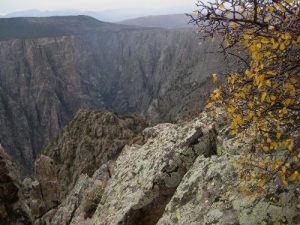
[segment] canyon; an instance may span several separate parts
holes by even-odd
[[[205,102],[211,88],[210,77],[212,73],[223,71],[228,61],[221,55],[209,54],[216,50],[216,44],[209,42],[198,45],[199,41],[195,29],[172,29],[136,27],[102,22],[87,16],[72,16],[66,17],[32,18],[18,18],[0,19],[0,121],[1,125],[0,136],[0,142],[15,161],[18,168],[22,173],[27,175],[32,174],[33,162],[37,156],[51,139],[57,136],[62,128],[69,122],[80,108],[103,109],[124,115],[132,113],[137,113],[144,116],[149,124],[178,119],[179,115],[185,117],[198,113]]]

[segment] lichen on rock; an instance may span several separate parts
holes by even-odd
[[[93,224],[154,224],[159,220],[163,213],[166,206],[173,195],[182,178],[192,165],[198,155],[193,146],[188,144],[190,139],[203,124],[196,120],[189,123],[179,125],[171,124],[161,124],[146,131],[148,139],[146,143],[138,148],[127,147],[123,150],[116,163],[116,170],[114,175],[109,181],[103,195],[102,201],[92,219]],[[204,136],[210,135],[211,129],[203,129]],[[205,145],[208,150],[213,143],[203,141],[203,145]],[[195,143],[202,140],[200,134]]]

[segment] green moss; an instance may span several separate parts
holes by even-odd
[[[224,150],[221,145],[217,145],[217,155],[222,155],[224,151]]]

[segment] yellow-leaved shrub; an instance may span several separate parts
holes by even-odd
[[[208,108],[223,107],[231,129],[230,133],[245,138],[251,139],[253,143],[251,150],[244,154],[239,162],[233,162],[240,170],[240,177],[252,185],[241,185],[241,191],[247,192],[249,188],[255,186],[256,190],[264,191],[265,184],[277,174],[280,178],[281,183],[284,187],[293,182],[300,182],[299,162],[300,156],[299,148],[300,110],[300,15],[300,0],[284,0],[280,1],[266,0],[215,0],[208,2],[199,1],[197,5],[196,16],[191,16],[191,21],[198,25],[201,39],[212,38],[220,40],[220,46],[225,55],[234,55],[239,59],[242,65],[228,75],[226,84],[215,89],[207,106]],[[266,154],[271,156],[275,151],[285,151],[280,159],[261,157]],[[213,82],[217,82],[217,75],[213,74]]]

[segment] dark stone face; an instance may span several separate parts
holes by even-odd
[[[14,202],[18,200],[18,189],[15,184],[11,183],[11,182],[10,178],[6,175],[2,175],[1,178],[0,183],[1,181],[0,190],[1,191],[0,198],[3,199],[5,201],[10,202]]]
[[[44,31],[36,30],[39,35],[29,38],[28,34],[20,29],[20,36],[11,36],[0,42],[0,142],[16,162],[23,175],[32,173],[32,168],[34,160],[41,150],[73,117],[76,111],[81,107],[94,108],[102,108],[122,114],[127,114],[136,112],[145,116],[149,123],[172,120],[178,115],[188,116],[200,110],[211,87],[207,81],[212,73],[221,71],[225,63],[223,59],[206,53],[215,50],[214,44],[204,43],[201,48],[197,46],[198,41],[194,30],[187,29],[169,30],[150,28],[133,28],[128,26],[108,24],[79,17],[70,19],[66,18],[59,20],[46,18],[39,20],[26,22],[26,26],[34,30],[33,23],[43,24],[51,30]],[[52,36],[50,31],[58,24],[62,28],[64,33],[56,33]]]
[[[10,169],[8,165],[9,163],[7,156],[5,154],[1,148],[0,151],[0,199],[3,202],[9,203],[13,203],[17,201],[19,199],[18,196],[18,189],[16,181],[15,182],[14,178],[11,173],[14,171],[10,171]]]
[[[25,209],[26,208],[23,201],[24,199],[22,193],[20,189],[20,182],[16,171],[8,155],[4,151],[0,145],[0,225],[27,224],[31,224],[30,216]]]

